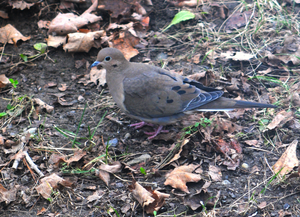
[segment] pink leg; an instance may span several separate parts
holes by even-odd
[[[153,132],[143,132],[147,135],[151,135],[152,136],[148,137],[148,140],[150,140],[154,138],[160,133],[167,133],[170,131],[168,130],[162,130],[163,126],[161,125],[160,124],[158,128],[153,128],[156,130]]]
[[[161,125],[160,124],[158,128],[155,128],[155,125],[150,123],[146,123],[144,121],[140,122],[133,124],[128,125],[131,127],[135,127],[135,129],[138,129],[143,127],[144,126],[149,126],[153,127],[155,131],[153,132],[143,132],[147,135],[149,135],[151,136],[147,138],[150,140],[154,138],[160,133],[167,133],[170,131],[168,130],[162,130],[163,126]]]
[[[140,122],[133,124],[128,125],[131,127],[135,127],[135,129],[138,129],[143,127],[144,126],[149,126],[154,127],[154,124],[144,122],[145,121]]]

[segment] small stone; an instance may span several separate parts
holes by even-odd
[[[224,185],[230,185],[231,183],[231,182],[227,180],[223,180],[222,183]]]
[[[246,163],[244,163],[241,165],[243,169],[244,168],[246,170],[250,169],[249,168],[249,165]]]
[[[129,139],[131,136],[131,134],[130,133],[126,133],[124,137],[125,140]]]
[[[118,145],[118,139],[116,138],[113,139],[108,141],[104,144],[115,147]]]
[[[83,96],[79,95],[78,97],[78,101],[81,103],[85,102],[85,98]]]
[[[283,207],[283,209],[287,210],[288,209],[290,208],[290,205],[286,203],[285,203]]]

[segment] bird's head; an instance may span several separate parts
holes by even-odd
[[[104,68],[109,71],[111,71],[115,69],[119,69],[123,67],[128,63],[121,51],[115,48],[104,48],[99,51],[96,61],[90,66],[93,67],[100,65]]]

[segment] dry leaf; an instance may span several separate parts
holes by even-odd
[[[122,37],[121,33],[118,39],[113,40],[113,47],[119,49],[124,55],[127,60],[131,60],[129,59],[135,56],[139,53],[137,49],[134,48],[139,42],[140,39],[131,34],[129,31],[126,31],[123,35]]]
[[[4,27],[0,28],[0,43],[6,44],[4,43],[16,44],[18,40],[22,40],[25,41],[29,40],[31,38],[30,36],[26,37],[24,36],[16,29],[12,26],[12,25],[8,24]]]
[[[9,0],[9,2],[8,2],[11,7],[12,5],[12,8],[23,10],[27,8],[28,9],[35,4],[33,3],[27,3],[23,0],[16,0],[18,1],[13,0]]]
[[[84,13],[80,16],[78,16],[72,13],[68,13],[64,14],[59,13],[51,22],[49,26],[49,30],[48,33],[49,35],[53,33],[54,33],[58,35],[65,35],[69,33],[72,33],[77,32],[78,28],[79,28],[85,25],[96,22],[102,20],[102,18],[93,14],[88,13]]]
[[[157,211],[164,205],[165,199],[169,197],[171,195],[162,193],[156,190],[152,190],[151,187],[144,187],[134,180],[133,180],[131,185],[127,186],[132,193],[134,197],[145,209],[145,211],[149,214],[153,214],[153,211]]]
[[[193,210],[195,210],[202,206],[202,204],[206,204],[209,199],[210,198],[211,198],[210,194],[205,192],[202,190],[201,189],[200,193],[195,194],[191,195],[187,195],[184,199],[184,205],[188,206]]]
[[[41,108],[46,110],[48,112],[46,113],[51,113],[54,109],[54,107],[47,104],[41,100],[37,98],[33,98],[33,102],[39,105]]]
[[[56,48],[62,45],[65,45],[66,43],[67,37],[65,36],[54,36],[50,35],[49,34],[48,39],[44,39],[47,41],[47,46],[55,47]]]
[[[89,51],[92,47],[96,47],[95,42],[96,39],[100,39],[104,34],[104,31],[102,30],[98,31],[85,33],[72,33],[68,34],[68,41],[63,47],[63,49],[67,52],[89,52]]]
[[[40,181],[41,184],[36,187],[37,192],[43,196],[46,199],[50,198],[53,191],[53,190],[58,188],[58,184],[60,184],[66,187],[68,187],[72,186],[72,183],[69,182],[58,176],[54,173],[47,177],[42,178]]]
[[[216,166],[210,165],[209,164],[209,169],[208,173],[213,181],[222,181],[222,173],[220,168]]]
[[[105,193],[105,192],[101,190],[98,190],[96,191],[91,195],[87,197],[87,201],[89,202],[93,202],[93,201],[101,199],[102,197]]]
[[[0,89],[3,88],[8,84],[10,84],[10,83],[9,79],[4,75],[6,74],[1,74],[0,77]]]
[[[278,161],[274,164],[273,169],[275,173],[278,173],[281,169],[280,175],[282,175],[282,176],[292,171],[294,167],[298,166],[299,164],[299,162],[297,158],[296,152],[298,141],[299,140],[294,140],[289,146],[286,150],[282,155]]]
[[[110,180],[110,174],[108,173],[116,173],[121,171],[121,167],[122,167],[121,163],[119,161],[115,161],[112,165],[104,164],[100,165],[98,170],[96,170],[96,175],[100,177],[99,178],[105,182],[108,187]]]
[[[8,19],[9,18],[7,13],[5,11],[1,10],[0,11],[0,17],[4,19]]]
[[[256,147],[260,147],[260,145],[258,145],[258,142],[260,141],[256,140],[248,140],[244,141],[247,145]]]
[[[227,33],[231,33],[232,31],[240,28],[246,26],[250,19],[249,19],[252,13],[253,12],[249,10],[241,13],[242,12],[236,11],[235,13],[231,14],[229,19],[227,21],[225,27],[224,27]]]
[[[177,168],[175,168],[172,172],[167,174],[166,176],[166,180],[164,184],[165,185],[170,185],[174,188],[180,189],[181,190],[187,193],[189,193],[188,187],[186,185],[187,182],[197,182],[201,180],[201,178],[200,174],[196,174],[192,173],[199,165],[195,165],[191,164],[187,166],[181,166]]]
[[[271,130],[277,127],[282,127],[284,124],[293,119],[293,112],[291,111],[288,112],[284,110],[280,112],[279,112],[275,117],[269,125],[268,123],[267,129]]]
[[[98,8],[102,9],[103,10],[107,10],[112,18],[118,18],[120,14],[121,15],[124,17],[128,16],[127,17],[131,15],[131,11],[136,11],[136,12],[141,14],[145,14],[145,9],[138,3],[142,0],[126,0],[128,1],[120,0],[113,0],[115,1],[107,0],[99,0],[98,4]]]
[[[58,87],[59,90],[63,92],[66,91],[66,90],[68,87],[66,83],[62,83],[60,87]]]
[[[48,29],[50,25],[50,23],[52,22],[48,21],[39,20],[38,23],[37,22],[39,28],[44,28]]]
[[[67,165],[68,165],[73,162],[77,162],[83,157],[86,155],[86,152],[82,150],[81,150],[74,152],[74,155],[67,160],[66,159]]]
[[[4,200],[6,204],[10,204],[9,203],[16,200],[16,194],[18,190],[17,188],[13,188],[10,190],[5,189],[2,185],[1,183],[0,185],[0,202],[4,202]]]

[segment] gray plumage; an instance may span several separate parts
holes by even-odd
[[[239,101],[222,97],[223,91],[217,89],[206,87],[200,83],[158,67],[141,63],[136,63],[127,61],[122,53],[118,49],[112,48],[103,48],[98,54],[97,59],[91,66],[100,65],[106,69],[106,78],[110,93],[120,109],[131,117],[138,119],[142,121],[161,125],[165,125],[174,122],[186,114],[191,112],[200,111],[213,111],[228,110],[238,108],[275,108],[276,106],[272,105],[246,101]]]

